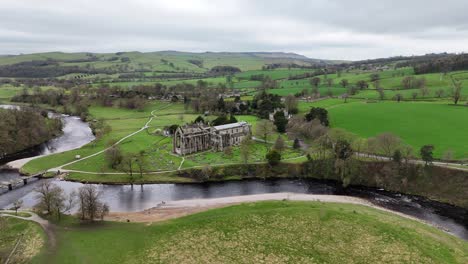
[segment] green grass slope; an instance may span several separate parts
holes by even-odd
[[[427,225],[392,214],[363,206],[343,204],[327,204],[316,202],[287,202],[277,201],[246,204],[217,209],[165,222],[149,224],[117,223],[99,223],[92,225],[67,224],[58,228],[57,249],[45,258],[34,259],[38,263],[240,263],[468,263],[468,243]]]

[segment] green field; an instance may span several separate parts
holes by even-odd
[[[45,60],[50,59],[57,60],[62,66],[85,66],[90,63],[94,68],[99,69],[105,68],[119,70],[124,68],[125,72],[138,70],[141,71],[154,72],[188,72],[201,73],[206,72],[214,66],[228,65],[237,67],[244,71],[261,69],[265,64],[278,63],[293,63],[305,65],[311,64],[281,53],[273,55],[266,55],[259,53],[233,53],[223,52],[217,53],[211,52],[199,53],[195,53],[171,51],[163,51],[159,52],[133,52],[111,53],[71,53],[53,52],[0,57],[0,65],[5,65],[35,60]],[[202,61],[201,67],[190,62],[192,60],[197,60]],[[72,61],[75,60],[88,60],[92,58],[92,61]],[[128,61],[122,61],[122,58],[128,58]]]
[[[362,137],[372,137],[384,132],[391,132],[402,138],[404,142],[411,145],[416,148],[417,153],[420,147],[427,144],[433,144],[435,147],[435,156],[441,157],[444,152],[450,149],[454,151],[456,158],[468,158],[468,142],[466,139],[466,131],[468,131],[468,123],[464,121],[468,115],[468,107],[462,106],[454,106],[447,103],[401,102],[403,103],[389,102],[367,103],[360,101],[356,101],[351,103],[336,105],[328,108],[330,114],[332,126],[343,128]]]
[[[160,223],[126,223],[108,222],[84,225],[68,221],[61,223],[57,230],[57,248],[49,254],[37,256],[32,263],[207,263],[396,263],[466,263],[468,259],[468,243],[427,225],[386,212],[358,205],[309,202],[270,201],[266,202],[243,204],[204,212]]]

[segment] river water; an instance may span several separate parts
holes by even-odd
[[[354,196],[366,199],[377,205],[421,219],[437,226],[461,238],[468,240],[468,210],[453,206],[428,200],[421,197],[388,192],[372,188],[354,187],[349,188],[344,191],[340,186],[333,182],[327,182],[309,179],[279,179],[277,180],[259,180],[237,181],[214,183],[186,184],[155,184],[128,186],[130,185],[96,185],[101,194],[101,200],[109,205],[111,211],[122,212],[130,212],[139,211],[154,207],[162,201],[169,201],[202,198],[214,198],[243,195],[285,192],[313,194],[334,194]],[[88,124],[76,117],[66,116],[61,116],[64,125],[63,135],[44,144],[39,151],[39,155],[44,155],[61,152],[81,147],[94,139]],[[24,208],[33,207],[36,201],[34,189],[40,181],[35,181],[9,192],[4,191],[0,196],[0,208],[9,208],[14,201],[21,199],[24,203]],[[54,183],[61,187],[68,193],[78,189],[84,184],[51,179]],[[0,182],[20,176],[17,171],[2,170],[0,174]]]

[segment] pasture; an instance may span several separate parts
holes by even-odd
[[[312,263],[316,262],[339,263],[374,263],[387,262],[398,263],[402,262],[417,263],[466,263],[468,246],[466,242],[425,224],[375,209],[357,205],[313,202],[267,201],[269,202],[250,203],[215,209],[159,223],[136,223],[102,222],[81,225],[72,219],[58,224],[57,231],[57,249],[47,255],[39,255],[33,261],[37,263],[80,263],[84,261],[88,263],[280,263]]]
[[[468,158],[468,142],[466,139],[466,131],[468,131],[468,123],[464,121],[468,115],[468,107],[464,106],[456,106],[441,102],[437,103],[417,102],[386,102],[368,103],[361,101],[356,101],[349,103],[336,105],[328,108],[331,120],[331,126],[336,127],[343,128],[361,137],[372,137],[384,132],[391,132],[402,138],[405,143],[409,144],[415,148],[415,152],[419,153],[420,147],[427,144],[431,144],[435,146],[435,156],[441,158],[444,152],[448,150],[453,150],[457,159]]]

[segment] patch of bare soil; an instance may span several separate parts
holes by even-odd
[[[105,217],[105,220],[111,221],[128,222],[157,222],[177,218],[211,209],[227,206],[228,205],[212,205],[214,206],[192,207],[164,208],[153,208],[149,209],[139,212],[114,212]]]

